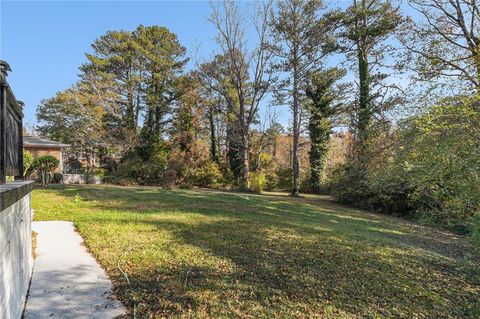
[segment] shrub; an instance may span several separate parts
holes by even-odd
[[[234,174],[227,165],[224,165],[220,167],[220,168],[222,176],[222,183],[224,187],[232,187],[237,184],[238,181],[237,180]]]
[[[318,193],[319,191],[319,189],[314,189],[313,186],[312,179],[310,174],[308,174],[304,176],[300,175],[299,188],[300,192],[307,193]],[[315,185],[315,186],[320,188],[319,184],[317,185]]]
[[[265,175],[265,188],[263,188],[267,191],[273,191],[278,189],[279,183],[279,179],[278,175],[274,172],[267,172]]]
[[[62,183],[63,179],[63,175],[60,173],[53,173],[52,180],[51,178],[51,183],[58,184]]]
[[[367,196],[368,185],[362,184],[354,166],[348,163],[342,164],[335,165],[329,173],[329,181],[328,181],[331,192],[336,198],[338,200],[343,203],[359,206],[363,206],[362,203],[364,203]]]
[[[293,172],[291,168],[281,168],[276,171],[277,176],[279,177],[278,184],[278,189],[281,190],[286,190],[290,191],[292,188],[292,180]]]
[[[33,163],[34,159],[33,155],[28,151],[24,150],[26,151],[23,151],[23,176],[27,176],[28,173],[29,175],[29,171]]]
[[[110,173],[111,173],[116,171],[118,167],[118,163],[114,158],[110,156],[107,156],[102,159],[103,169]]]
[[[222,174],[218,164],[212,161],[209,161],[200,168],[195,172],[195,180],[197,185],[203,187],[217,187],[222,181]]]
[[[163,154],[159,153],[152,156],[149,160],[145,161],[135,154],[131,154],[125,157],[123,161],[119,164],[117,169],[113,174],[113,176],[118,177],[122,180],[131,182],[142,185],[154,185],[162,183],[162,179],[167,168],[167,153]]]
[[[50,182],[52,177],[52,172],[57,168],[59,164],[59,160],[54,157],[50,155],[46,155],[44,156],[36,157],[33,161],[32,165],[32,169],[36,170],[40,174],[42,183],[43,186],[47,186]]]
[[[104,168],[94,168],[92,171],[93,175],[98,177],[100,178],[104,178],[102,177],[106,176],[108,171]]]
[[[366,209],[399,215],[413,217],[425,223],[432,224],[460,233],[468,232],[472,218],[480,209],[480,156],[480,140],[477,129],[480,125],[480,112],[471,106],[471,100],[444,104],[432,108],[425,114],[414,116],[402,122],[396,129],[388,133],[388,140],[378,136],[371,140],[370,153],[360,165],[351,160],[344,164],[338,165],[327,175],[331,192],[339,201]]]
[[[249,176],[249,181],[251,190],[258,193],[262,192],[265,188],[266,184],[266,178],[265,173],[261,172],[251,172]]]

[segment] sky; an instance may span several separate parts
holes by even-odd
[[[165,26],[175,33],[191,55],[209,56],[213,54],[215,31],[213,26],[206,20],[210,13],[210,7],[208,1],[178,1],[174,2],[158,1],[141,2],[85,1],[81,2],[65,1],[50,2],[42,1],[29,2],[0,0],[1,21],[0,38],[0,59],[8,62],[12,69],[7,79],[18,100],[25,102],[24,123],[35,124],[35,110],[42,99],[52,97],[57,92],[67,88],[76,82],[79,71],[78,67],[86,61],[84,52],[91,52],[91,43],[100,36],[110,30],[134,30],[139,24]]]

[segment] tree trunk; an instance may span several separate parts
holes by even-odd
[[[297,65],[296,58],[294,55],[293,72],[293,134],[292,147],[293,181],[292,190],[291,195],[295,197],[299,197],[299,170],[298,149],[300,128],[299,121],[299,116],[298,89],[298,82]],[[296,55],[296,53],[293,54]]]
[[[137,99],[135,113],[134,126],[135,130],[138,126],[140,111],[141,106],[140,108],[141,103],[140,99],[140,95],[137,91]],[[140,91],[140,87],[139,85],[138,91]]]
[[[299,140],[298,117],[298,110],[294,111],[294,119],[295,119],[293,131],[292,159],[293,169],[293,180],[292,191],[291,195],[295,197],[299,197],[299,170],[298,147]]]
[[[209,115],[210,133],[210,141],[211,145],[210,147],[211,159],[218,164],[219,162],[217,154],[217,145],[215,129],[214,116],[212,108],[211,109],[210,107],[208,117]]]
[[[371,105],[369,88],[370,86],[370,79],[368,67],[368,58],[366,50],[359,42],[358,54],[359,72],[359,83],[360,87],[359,98],[358,123],[358,155],[358,160],[363,161],[366,152],[368,136],[368,131],[371,120]]]
[[[131,65],[129,66],[127,77],[127,84],[128,88],[127,99],[126,122],[126,124],[127,128],[132,129],[135,127],[134,98],[133,90],[133,86],[131,82],[131,77],[132,69]]]
[[[477,94],[480,94],[480,56],[479,52],[480,48],[480,45],[476,45],[472,52],[472,56],[474,61],[476,72],[476,77],[475,79],[477,83],[476,84],[476,88]]]
[[[250,190],[249,183],[249,144],[248,127],[244,125],[242,132],[242,174],[241,189],[245,191],[246,191]]]

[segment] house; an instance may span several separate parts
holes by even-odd
[[[65,149],[71,145],[54,141],[36,137],[32,136],[23,136],[23,150],[28,151],[35,157],[46,155],[51,155],[58,159],[60,163],[55,172],[62,173],[63,171],[63,161]]]

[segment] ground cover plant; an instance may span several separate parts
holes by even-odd
[[[38,189],[33,192],[33,206],[36,220],[71,220],[85,239],[86,244],[112,278],[117,295],[138,318],[478,318],[480,314],[480,292],[479,257],[463,237],[388,216],[384,216],[344,207],[318,196],[311,195],[304,198],[292,198],[280,193],[256,195],[205,190],[165,190],[154,187],[130,187],[90,185],[62,186],[54,185],[47,189]]]

